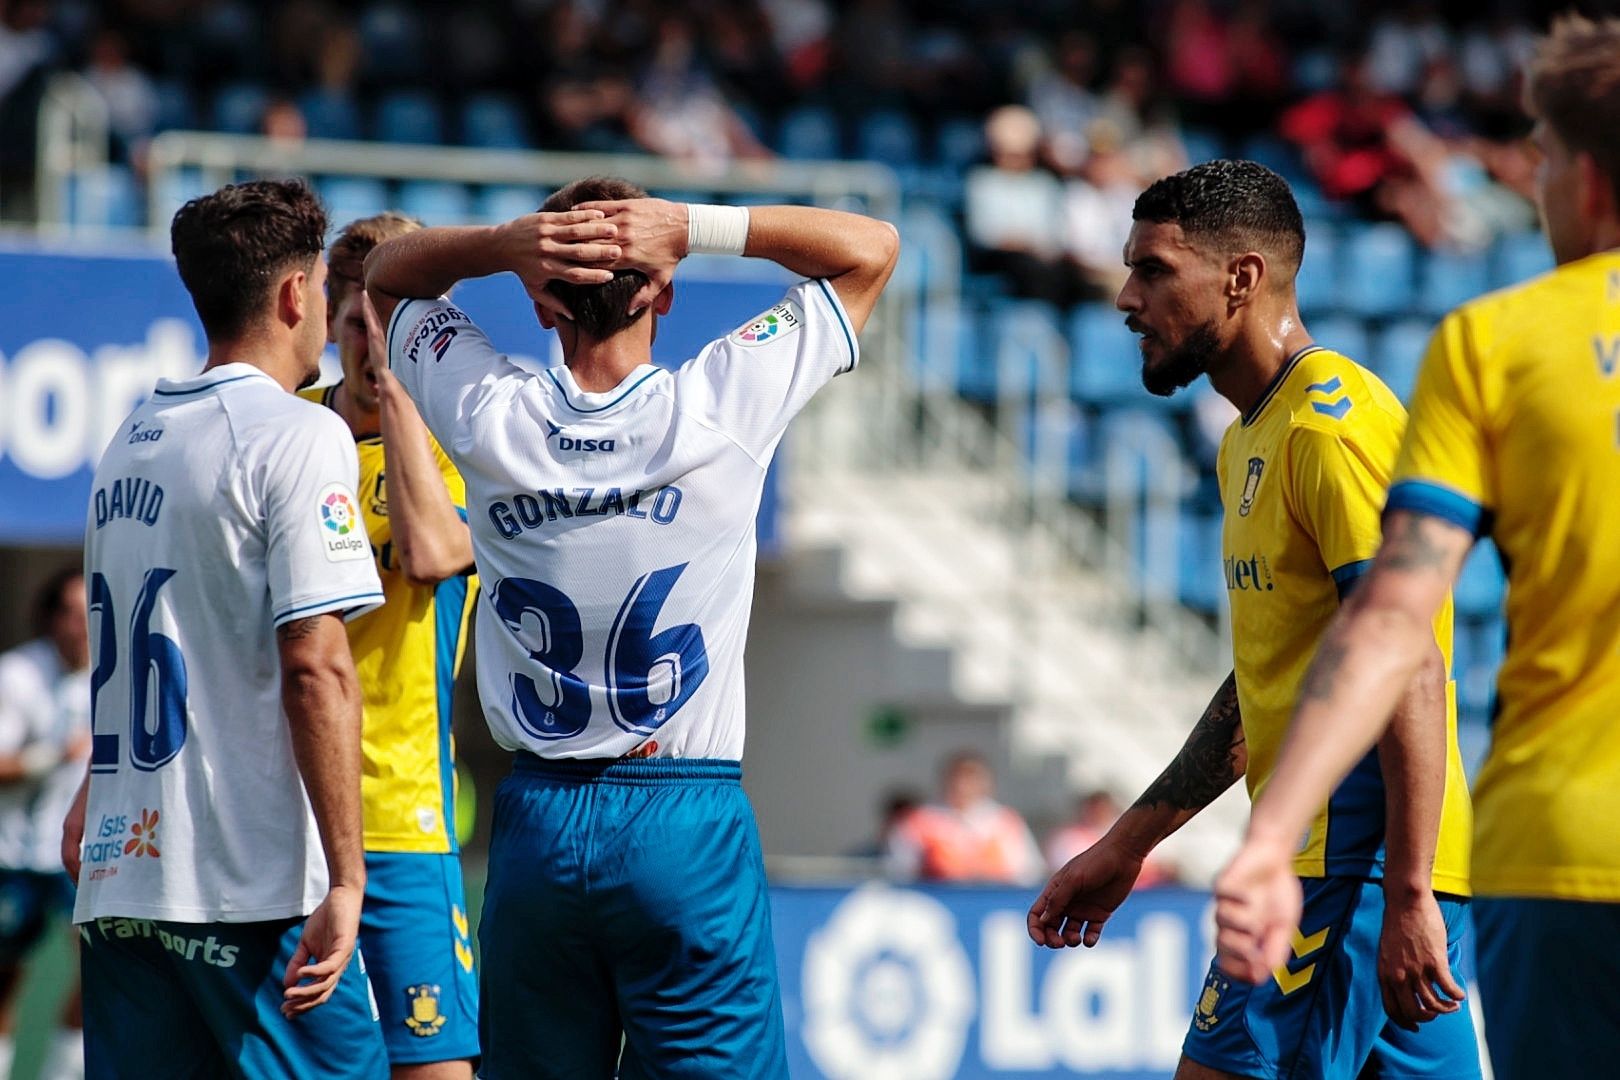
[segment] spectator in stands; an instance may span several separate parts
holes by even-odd
[[[1096,45],[1090,35],[1081,30],[1072,29],[1065,32],[1058,40],[1054,66],[1035,77],[1028,92],[1028,103],[1048,139],[1069,137],[1082,138],[1099,115],[1101,104],[1093,86],[1096,79]]]
[[[942,768],[940,801],[917,808],[904,817],[890,835],[888,861],[891,875],[898,878],[956,882],[1030,883],[1043,874],[1041,853],[1027,824],[1018,812],[993,800],[996,779],[985,757],[973,751],[961,751],[951,755]]]
[[[877,829],[874,835],[849,851],[851,857],[884,862],[887,867],[893,839],[910,817],[923,803],[922,797],[908,787],[890,790],[882,799]]]
[[[1115,60],[1108,84],[1103,93],[1101,117],[1113,127],[1130,153],[1136,171],[1148,182],[1186,167],[1186,153],[1181,144],[1174,113],[1164,93],[1152,55],[1145,48],[1133,47],[1122,51]]]
[[[1076,290],[1056,224],[1062,216],[1062,185],[1055,175],[1039,166],[1041,129],[1035,114],[1025,106],[1007,105],[992,112],[984,128],[991,163],[971,169],[966,177],[965,216],[971,256],[977,270],[1004,275],[1015,295],[1066,304]]]
[[[1076,802],[1074,816],[1070,821],[1054,830],[1048,835],[1043,851],[1049,869],[1055,872],[1077,855],[1096,844],[1120,816],[1122,808],[1114,797],[1106,791],[1094,790],[1081,796]],[[1176,873],[1174,866],[1154,854],[1144,861],[1142,872],[1135,884],[1134,889],[1150,888],[1175,883]]]
[[[1105,120],[1093,123],[1085,139],[1090,151],[1074,177],[1065,185],[1062,224],[1063,242],[1083,299],[1112,300],[1124,283],[1126,272],[1119,259],[1131,229],[1131,212],[1134,202],[1146,185],[1117,130]]]
[[[92,42],[84,77],[105,102],[115,160],[139,160],[146,142],[155,130],[158,111],[157,94],[150,78],[130,61],[127,42],[121,33],[108,27],[97,32]]]
[[[830,34],[833,23],[833,14],[827,0],[764,0],[763,5],[770,26],[776,53],[781,57],[786,74],[794,88],[803,90],[819,84],[825,77],[831,57]]]
[[[260,133],[268,138],[285,143],[299,143],[307,137],[308,130],[307,123],[302,111],[295,102],[285,97],[276,97],[268,102],[260,122]]]
[[[648,151],[690,163],[702,171],[718,171],[734,159],[761,159],[771,157],[726,101],[698,55],[693,26],[685,17],[671,16],[660,20],[654,53],[638,79],[638,101],[631,114],[631,134]]]
[[[1374,88],[1381,93],[1408,97],[1416,93],[1430,63],[1450,55],[1452,44],[1450,32],[1438,16],[1434,4],[1425,0],[1410,0],[1403,6],[1387,12],[1376,20],[1370,36],[1367,58],[1367,77]]]

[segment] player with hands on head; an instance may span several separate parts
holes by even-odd
[[[1028,913],[1031,938],[1048,947],[1095,945],[1138,877],[1147,854],[1242,777],[1252,796],[1266,787],[1311,650],[1346,596],[1354,597],[1379,540],[1379,513],[1406,415],[1392,393],[1366,369],[1314,342],[1299,317],[1294,286],[1305,243],[1303,220],[1284,180],[1253,162],[1213,161],[1156,182],[1138,198],[1124,260],[1131,273],[1116,302],[1141,340],[1144,386],[1164,396],[1205,376],[1240,412],[1223,437],[1217,465],[1224,515],[1222,542],[1232,626],[1234,667],[1168,767],[1098,843],[1057,872]],[[1212,963],[1177,1070],[1180,1080],[1297,1075],[1353,1078],[1369,1067],[1420,1076],[1478,1076],[1473,1028],[1455,975],[1466,930],[1468,798],[1455,741],[1455,715],[1448,679],[1451,615],[1446,602],[1410,646],[1417,675],[1402,698],[1398,721],[1343,785],[1318,800],[1289,846],[1289,871],[1308,901],[1282,933],[1289,957],[1256,986],[1235,983]]]
[[[1541,155],[1536,196],[1558,269],[1463,305],[1441,321],[1423,361],[1385,515],[1385,537],[1370,572],[1324,636],[1300,695],[1271,781],[1257,802],[1243,846],[1216,882],[1220,965],[1235,978],[1259,982],[1285,955],[1302,900],[1288,867],[1295,838],[1322,798],[1382,735],[1413,676],[1415,651],[1478,537],[1491,535],[1507,570],[1508,649],[1500,671],[1490,751],[1476,781],[1473,851],[1479,985],[1489,1017],[1489,1051],[1498,1080],[1558,1080],[1595,1075],[1620,1049],[1620,832],[1613,828],[1620,788],[1620,505],[1615,436],[1620,404],[1620,53],[1620,18],[1557,20],[1529,66],[1525,96]]]
[[[899,242],[892,226],[857,215],[807,207],[693,207],[652,199],[623,180],[593,178],[572,183],[547,199],[545,211],[582,216],[574,279],[538,265],[528,218],[492,228],[429,229],[380,244],[367,261],[367,287],[388,330],[389,365],[464,478],[480,586],[477,669],[481,704],[496,741],[515,753],[514,770],[498,791],[481,933],[482,1074],[485,1078],[619,1077],[777,1079],[787,1074],[785,1040],[758,829],[740,783],[744,729],[743,652],[753,591],[756,519],[767,468],[790,422],[820,388],[858,364],[858,337],[894,267]],[[658,319],[672,309],[676,266],[694,250],[770,259],[803,278],[774,306],[670,372],[650,363]],[[461,279],[511,271],[522,276],[542,326],[556,328],[564,363],[537,373],[510,362],[444,293]],[[598,286],[575,279],[584,267],[609,267],[611,280]]]

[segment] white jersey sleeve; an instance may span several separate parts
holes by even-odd
[[[414,401],[430,431],[443,448],[452,446],[474,408],[501,393],[511,393],[525,373],[494,348],[486,334],[463,312],[443,297],[435,299],[406,299],[399,302],[390,319],[387,334],[389,368]]]
[[[692,366],[691,375],[705,383],[707,402],[702,410],[710,421],[762,465],[768,462],[789,423],[819,390],[835,377],[853,370],[860,359],[856,334],[836,292],[825,279],[811,279],[793,286],[778,304],[705,349]]]
[[[352,437],[343,421],[328,409],[299,410],[300,422],[266,448],[266,455],[258,474],[260,500],[266,532],[266,575],[275,627],[291,620],[340,610],[350,619],[382,604],[383,595],[356,495],[358,463]]]

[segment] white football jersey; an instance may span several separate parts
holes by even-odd
[[[0,754],[15,755],[32,745],[44,745],[64,754],[75,737],[87,732],[90,700],[88,671],[68,671],[51,641],[41,637],[0,655]],[[0,785],[0,867],[46,872],[61,872],[62,823],[85,772],[82,758],[63,762],[44,775]]]
[[[468,513],[483,597],[478,610],[478,685],[485,716],[498,743],[549,758],[616,758],[624,755],[740,759],[744,741],[743,657],[754,585],[755,523],[767,468],[787,425],[819,388],[858,362],[856,337],[835,292],[824,280],[793,286],[780,303],[672,372],[643,364],[610,392],[583,393],[564,366],[533,374],[506,360],[467,316],[445,299],[402,301],[389,321],[389,362],[466,482]]]
[[[182,382],[163,380],[120,427],[95,471],[84,546],[91,613],[93,742],[87,818],[75,921],[118,915],[188,922],[247,922],[307,915],[326,895],[327,877],[322,845],[300,776],[282,704],[276,625],[334,610],[356,615],[383,602],[355,492],[357,460],[350,431],[333,412],[286,392],[266,374],[249,365],[231,363]]]

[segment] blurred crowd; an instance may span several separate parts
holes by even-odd
[[[711,164],[770,156],[775,124],[797,107],[823,108],[848,130],[875,111],[898,110],[926,137],[948,124],[984,119],[983,164],[948,192],[962,214],[976,269],[1004,276],[1016,293],[1064,303],[1108,294],[1116,282],[1123,210],[1145,184],[1195,158],[1244,153],[1284,169],[1306,193],[1307,210],[1400,221],[1430,247],[1472,250],[1527,222],[1530,170],[1517,103],[1518,75],[1540,14],[1529,2],[1400,0],[1329,6],[1298,0],[1037,0],[1012,7],[987,0],[378,0],[357,4],[321,0],[10,0],[0,21],[0,127],[23,136],[46,72],[76,68],[105,96],[119,153],[139,166],[142,141],[166,125],[211,119],[184,106],[249,82],[266,92],[253,106],[259,130],[289,139],[359,114],[400,87],[445,101],[483,93],[513,104],[518,142],[547,149],[650,152]],[[33,140],[4,139],[12,156],[31,154]]]

